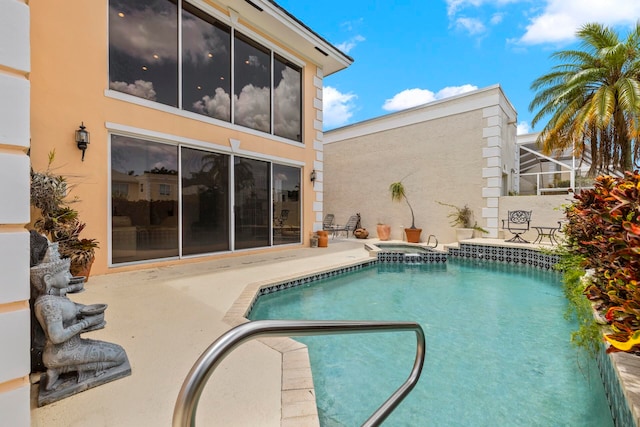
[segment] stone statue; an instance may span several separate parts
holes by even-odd
[[[75,288],[71,282],[70,259],[60,259],[55,248],[49,245],[49,251],[40,263],[31,268],[32,304],[32,309],[44,336],[44,346],[41,353],[46,374],[41,382],[39,405],[46,404],[98,385],[130,374],[130,366],[124,349],[116,344],[96,340],[81,338],[81,334],[103,328],[106,323],[103,315],[108,305],[104,304],[85,305],[73,302],[65,295]],[[77,376],[62,375],[77,372]]]

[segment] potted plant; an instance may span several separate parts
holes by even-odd
[[[459,242],[473,237],[474,231],[479,231],[486,234],[488,231],[477,225],[477,222],[473,222],[473,212],[466,203],[463,207],[441,202],[436,202],[442,205],[452,208],[452,212],[448,214],[448,218],[450,218],[450,224],[456,228],[456,233],[457,241]]]
[[[51,151],[49,155],[47,170],[41,172],[31,171],[31,186],[30,199],[31,205],[39,210],[40,217],[32,224],[36,231],[44,235],[52,242],[57,242],[61,258],[70,258],[71,262],[70,271],[72,275],[88,277],[92,264],[95,258],[95,249],[99,247],[98,241],[94,239],[80,238],[80,234],[87,225],[78,219],[78,212],[69,205],[78,199],[67,200],[69,187],[66,178],[61,175],[54,174],[51,169],[51,165],[55,157],[55,151]]]
[[[412,224],[410,228],[405,228],[405,232],[408,242],[413,243],[418,243],[420,240],[420,236],[422,229],[415,227],[415,223],[414,212],[406,196],[406,191],[404,185],[402,181],[398,181],[391,184],[389,188],[391,195],[392,201],[402,202],[400,201],[405,200],[410,209],[412,218]]]

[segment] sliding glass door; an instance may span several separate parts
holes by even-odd
[[[111,135],[111,251],[113,264],[196,255],[285,244],[301,243],[302,200],[300,196],[301,168],[173,144],[163,143],[122,135]]]

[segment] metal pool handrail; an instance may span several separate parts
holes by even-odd
[[[350,321],[311,321],[289,320],[260,320],[246,323],[229,330],[206,349],[193,366],[184,381],[176,402],[173,417],[173,427],[195,427],[195,416],[200,397],[209,378],[215,369],[230,352],[241,344],[259,336],[303,336],[373,332],[404,331],[415,331],[417,340],[416,357],[411,373],[407,379],[370,417],[362,426],[378,426],[387,418],[416,385],[421,373],[425,356],[425,339],[422,327],[417,322]]]

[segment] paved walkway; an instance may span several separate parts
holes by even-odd
[[[36,384],[32,390],[32,427],[115,426],[170,426],[176,398],[185,376],[197,358],[216,338],[231,327],[222,320],[225,314],[247,285],[255,282],[284,277],[316,269],[341,265],[370,257],[362,240],[350,239],[330,240],[328,248],[298,248],[263,254],[248,254],[224,259],[167,267],[153,268],[91,277],[85,292],[70,296],[75,301],[86,304],[108,303],[106,328],[92,333],[90,337],[120,344],[125,348],[132,368],[132,375],[40,408],[35,406]],[[223,361],[209,381],[200,401],[197,420],[199,425],[257,426],[281,426],[281,405],[282,355],[257,340],[241,345]]]

